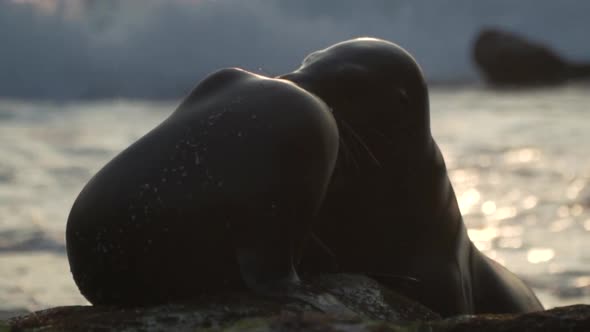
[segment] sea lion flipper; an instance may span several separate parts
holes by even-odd
[[[236,256],[242,279],[248,288],[258,292],[265,293],[272,292],[276,290],[284,289],[299,282],[299,278],[293,266],[291,259],[291,251],[286,248],[278,248],[274,246],[261,246],[246,248],[236,248]]]
[[[338,260],[332,249],[327,246],[312,230],[308,235],[305,242],[297,256],[296,264],[301,270],[312,274],[321,272],[324,273],[334,273],[339,272],[339,267]]]
[[[481,254],[479,254],[474,257],[474,267],[475,279],[481,286],[476,288],[474,295],[474,300],[477,312],[494,312],[499,307],[503,308],[504,312],[511,313],[517,313],[538,311],[545,309],[534,293],[526,284],[513,273],[492,259]]]

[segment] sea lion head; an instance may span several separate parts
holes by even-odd
[[[344,140],[343,149],[348,145],[361,145],[366,152],[364,160],[375,165],[385,162],[392,157],[399,160],[399,153],[404,154],[418,145],[430,144],[429,109],[427,87],[420,67],[411,55],[398,45],[384,40],[372,38],[358,38],[339,43],[322,50],[314,52],[307,56],[300,67],[293,72],[279,77],[291,81],[318,96],[327,103],[332,110]]]

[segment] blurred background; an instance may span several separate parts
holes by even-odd
[[[222,67],[234,66],[271,76],[294,70],[307,53],[353,37],[374,36],[398,43],[416,57],[429,81],[433,135],[441,147],[472,240],[480,249],[525,279],[535,290],[546,307],[590,302],[590,147],[588,83],[580,82],[530,88],[494,88],[484,80],[472,58],[474,40],[482,29],[492,26],[507,30],[548,46],[569,62],[590,61],[590,45],[588,41],[590,2],[567,0],[476,1],[312,0],[0,0],[0,313],[36,310],[53,306],[85,303],[71,278],[65,252],[64,229],[70,206],[87,180],[111,158],[167,117],[190,89],[207,74]]]

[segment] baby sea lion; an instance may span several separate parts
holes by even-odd
[[[321,203],[336,160],[338,148],[338,130],[330,111],[322,101],[288,81],[263,77],[238,69],[224,69],[207,77],[195,88],[170,117],[110,161],[88,182],[75,201],[68,218],[66,234],[68,259],[74,279],[82,294],[93,304],[130,305],[149,305],[189,300],[203,294],[247,288],[264,291],[282,283],[297,282],[298,278],[293,267],[293,255]]]
[[[332,110],[340,131],[340,146],[337,163],[317,223],[313,226],[314,233],[330,252],[337,267],[336,271],[368,274],[426,305],[445,316],[487,312],[525,312],[543,309],[531,290],[513,274],[478,251],[468,237],[440,150],[432,137],[430,129],[428,90],[420,67],[408,52],[392,42],[369,38],[360,38],[343,42],[310,54],[294,72],[279,77],[293,82],[324,100]],[[303,257],[301,271],[313,274],[333,271],[325,260],[318,260],[316,250],[307,250]]]

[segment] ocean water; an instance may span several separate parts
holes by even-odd
[[[435,87],[431,89],[431,111],[433,135],[441,147],[471,238],[481,250],[519,275],[533,287],[547,308],[572,303],[590,303],[590,157],[590,123],[588,86],[578,85],[536,90],[496,91],[477,86],[467,87]],[[77,194],[88,179],[116,154],[167,117],[176,106],[176,102],[128,101],[121,100],[59,104],[23,102],[0,100],[0,232],[0,311],[36,310],[54,306],[87,303],[79,293],[70,275],[65,252],[64,230],[68,212]]]
[[[364,36],[378,37],[395,42],[407,49],[419,61],[429,82],[474,82],[480,78],[471,61],[471,46],[478,32],[485,27],[500,27],[546,44],[571,61],[590,61],[590,44],[588,40],[590,2],[578,0],[504,0],[484,1],[462,0],[447,1],[427,0],[247,0],[125,0],[88,1],[84,0],[0,0],[0,39],[2,46],[0,57],[0,95],[18,96],[22,98],[76,98],[120,96],[138,98],[178,98],[194,85],[196,77],[202,77],[218,68],[235,66],[273,76],[295,69],[306,54],[344,40]]]

